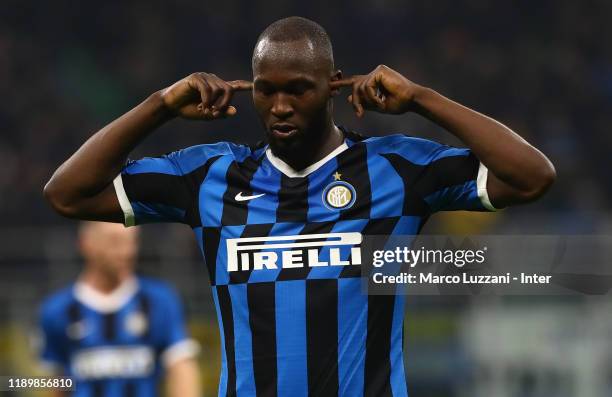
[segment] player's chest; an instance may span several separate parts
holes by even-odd
[[[203,226],[222,226],[291,222],[323,222],[344,219],[368,219],[373,212],[378,217],[399,215],[390,209],[401,208],[403,193],[403,183],[394,170],[387,162],[368,162],[366,157],[357,155],[328,162],[306,175],[286,175],[268,162],[253,165],[232,163],[228,164],[225,171],[209,175],[200,195],[200,210]]]

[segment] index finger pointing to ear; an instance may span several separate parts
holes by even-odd
[[[358,76],[354,76],[343,79],[330,81],[329,85],[331,89],[335,89],[343,87],[352,86],[355,81],[357,77]]]
[[[229,81],[227,82],[234,90],[239,91],[245,91],[252,90],[253,88],[253,84],[251,81],[243,80],[235,80],[233,81]]]

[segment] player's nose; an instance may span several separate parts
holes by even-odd
[[[280,119],[285,119],[293,115],[293,108],[291,104],[286,95],[280,93],[275,95],[273,101],[271,109],[271,113],[276,117]]]

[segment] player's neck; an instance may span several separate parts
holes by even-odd
[[[101,271],[95,268],[88,268],[80,275],[79,280],[100,293],[107,294],[111,293],[122,285],[124,282],[132,277],[131,272],[120,272],[114,273]]]
[[[292,168],[297,171],[302,170],[324,158],[344,142],[344,134],[332,121],[327,130],[322,136],[322,140],[319,142],[312,142],[311,146],[300,148],[299,153],[295,153],[288,156],[277,156]]]

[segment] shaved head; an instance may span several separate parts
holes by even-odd
[[[266,132],[266,139],[273,153],[298,170],[308,166],[339,145],[342,138],[333,122],[333,104],[332,97],[339,91],[330,89],[330,81],[342,79],[341,70],[335,70],[332,48],[328,35],[320,25],[310,20],[299,17],[290,17],[275,22],[266,28],[259,37],[253,53],[252,65],[253,77],[253,103]]]
[[[255,46],[252,61],[252,66],[254,73],[259,65],[260,61],[266,58],[278,60],[284,58],[299,59],[324,68],[329,71],[334,70],[334,63],[332,47],[329,37],[324,28],[315,22],[305,18],[293,16],[276,21],[267,27],[260,35]]]
[[[133,270],[137,257],[139,245],[139,232],[138,228],[125,228],[122,224],[114,223],[85,221],[80,223],[79,228],[79,242],[80,250],[86,262],[86,267],[95,268],[109,274],[117,274],[129,272]]]

